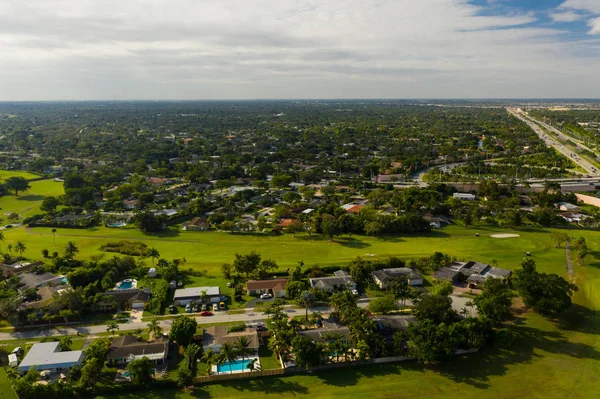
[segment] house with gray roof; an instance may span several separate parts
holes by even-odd
[[[24,273],[18,276],[21,284],[20,291],[22,292],[31,289],[37,289],[44,286],[54,286],[67,285],[68,283],[65,276],[61,275],[57,276],[51,273],[50,272],[36,274],[34,273]]]
[[[423,279],[417,272],[410,268],[386,268],[388,269],[377,270],[372,273],[373,278],[376,284],[382,289],[386,289],[388,284],[390,280],[398,279],[405,280],[409,286],[418,286],[423,285]]]
[[[347,289],[352,290],[356,290],[356,283],[348,273],[341,270],[334,273],[338,273],[336,275],[327,277],[311,278],[309,280],[311,287],[320,289],[328,292]]]
[[[66,371],[76,365],[81,365],[84,358],[84,352],[80,350],[78,351],[60,351],[59,342],[47,342],[43,343],[38,343],[34,344],[19,365],[17,369],[19,373],[26,373],[30,368],[34,368],[40,371],[48,370],[52,372],[59,372]]]
[[[218,303],[220,300],[220,289],[217,285],[213,287],[193,287],[175,290],[173,300],[175,305],[181,306],[185,306],[192,302],[198,303],[202,303],[203,301],[213,303]]]

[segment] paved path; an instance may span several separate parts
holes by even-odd
[[[575,274],[574,272],[570,254],[570,242],[567,241],[566,244],[566,256],[568,272],[569,275],[573,275]]]

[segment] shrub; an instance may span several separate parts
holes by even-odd
[[[101,245],[100,250],[106,252],[114,252],[126,255],[135,256],[141,256],[146,254],[147,250],[147,245],[143,242],[120,240],[122,241],[114,241]]]

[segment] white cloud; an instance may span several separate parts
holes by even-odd
[[[600,70],[600,59],[588,57],[579,58],[577,54],[587,43],[563,43],[558,30],[529,26],[536,20],[532,14],[481,15],[484,8],[472,5],[466,0],[176,0],[29,0],[25,2],[0,2],[0,99],[105,98],[201,98],[430,97],[574,97],[591,96],[600,90],[600,84],[591,71]]]
[[[598,18],[592,19],[588,21],[588,25],[590,26],[590,30],[588,33],[592,35],[599,34],[600,34],[600,17]]]
[[[570,9],[586,11],[591,13],[600,14],[600,1],[596,0],[567,0],[559,6],[559,9]]]
[[[550,16],[554,22],[574,22],[580,20],[583,16],[574,12],[570,11],[567,11],[563,12],[551,13]]]

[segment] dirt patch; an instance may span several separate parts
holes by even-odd
[[[520,237],[520,235],[518,234],[493,234],[489,236],[493,238],[513,238]]]

